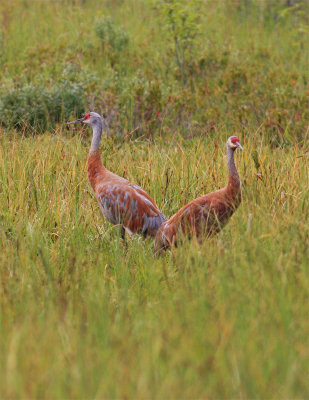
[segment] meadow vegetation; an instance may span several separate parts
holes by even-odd
[[[0,398],[308,398],[309,394],[309,273],[308,96],[308,3],[304,1],[228,0],[215,1],[85,0],[57,1],[3,0],[0,7]],[[142,186],[154,199],[164,214],[170,216],[191,199],[224,186],[227,179],[225,144],[229,136],[238,135],[245,150],[235,156],[243,186],[243,202],[224,230],[216,237],[200,245],[191,241],[155,260],[153,253],[153,242],[136,237],[128,238],[128,249],[123,248],[117,230],[103,219],[87,179],[87,160],[91,132],[81,127],[67,129],[64,122],[92,109],[104,115],[108,126],[101,145],[103,163],[111,170]]]

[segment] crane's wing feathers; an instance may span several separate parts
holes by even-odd
[[[96,192],[97,198],[103,214],[107,220],[114,224],[121,224],[126,228],[133,233],[141,233],[150,235],[154,235],[161,224],[166,220],[153,201],[141,188],[124,180],[117,182],[108,182],[100,185]]]
[[[158,232],[156,238],[156,251],[176,244],[178,235],[183,234],[188,237],[194,236],[199,237],[203,235],[207,236],[217,232],[226,224],[231,213],[228,208],[226,202],[219,197],[206,195],[193,200],[182,208],[167,221],[163,223]]]

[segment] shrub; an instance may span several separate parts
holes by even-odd
[[[127,46],[129,42],[129,38],[127,32],[121,28],[116,27],[112,21],[111,17],[104,16],[96,20],[95,25],[95,32],[101,43],[104,50],[111,51],[120,52]]]
[[[195,69],[191,67],[194,64],[196,55],[194,50],[196,39],[199,33],[200,28],[199,23],[199,12],[200,0],[182,0],[178,1],[174,0],[165,0],[160,3],[159,9],[163,17],[165,27],[173,41],[173,53],[183,85],[186,85],[190,72]]]
[[[47,81],[38,76],[36,83],[24,83],[20,77],[21,84],[17,85],[10,81],[5,81],[0,88],[0,124],[9,128],[22,129],[27,128],[27,131],[36,132],[42,132],[48,129],[55,127],[55,124],[68,118],[72,115],[79,115],[84,112],[87,99],[87,88],[98,79],[93,74],[89,74],[84,71],[78,71],[77,67],[73,65],[65,65],[62,74],[57,80],[49,80]]]
[[[49,88],[29,84],[19,88],[13,88],[4,95],[1,96],[0,105],[0,123],[8,127],[13,127],[17,129],[21,129],[25,127],[32,131],[43,131],[51,127],[56,123],[72,114],[78,114],[82,112],[84,108],[84,96],[82,88],[76,84],[59,85],[55,84],[53,87]]]

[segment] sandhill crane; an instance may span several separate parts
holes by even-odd
[[[124,240],[126,231],[131,234],[139,233],[145,236],[154,236],[160,226],[166,219],[157,206],[147,193],[138,186],[121,177],[109,171],[103,166],[100,155],[99,146],[103,128],[103,122],[101,116],[93,111],[79,119],[68,123],[69,124],[81,123],[91,125],[93,134],[88,162],[88,178],[97,198],[99,205],[104,216],[109,222],[120,227],[121,236]]]
[[[241,202],[241,185],[239,177],[234,161],[234,151],[238,148],[243,149],[237,136],[231,136],[227,141],[228,181],[227,186],[222,189],[213,192],[200,197],[190,202],[179,210],[175,215],[161,225],[155,237],[155,254],[172,246],[176,246],[180,236],[194,237],[198,239],[209,236],[220,231],[226,224]]]

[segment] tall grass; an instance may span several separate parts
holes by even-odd
[[[99,112],[106,112],[110,127],[101,144],[103,162],[110,170],[142,186],[154,199],[164,214],[170,216],[191,199],[224,186],[227,180],[226,141],[230,135],[238,135],[245,150],[234,155],[243,186],[243,202],[229,223],[219,235],[201,245],[189,241],[156,260],[153,255],[153,242],[136,237],[128,238],[128,248],[124,249],[116,229],[103,219],[87,179],[86,166],[91,133],[81,128],[70,130],[63,126],[60,112],[51,130],[40,136],[25,123],[15,132],[5,120],[5,110],[1,109],[0,160],[0,398],[7,398],[307,398],[309,394],[308,244],[309,240],[308,138],[307,97],[308,84],[305,3],[293,11],[284,11],[286,2],[248,1],[201,2],[200,29],[191,63],[192,70],[186,86],[180,81],[169,31],[164,22],[159,2],[137,1],[6,1],[1,2],[3,47],[0,51],[2,65],[0,98],[5,99],[7,89],[19,96],[28,84],[48,90],[64,80],[81,82],[90,76],[83,98],[87,111],[92,103]],[[95,21],[102,15],[110,15],[116,28],[126,30],[129,38],[126,50],[119,53],[111,46],[104,47],[95,33]]]
[[[308,159],[294,147],[273,151],[267,145],[243,138],[245,151],[235,157],[243,183],[243,203],[226,228],[219,236],[198,247],[193,241],[158,260],[153,259],[153,243],[135,237],[129,240],[127,252],[123,249],[116,229],[101,219],[100,211],[86,179],[87,147],[79,136],[67,138],[60,131],[57,136],[46,135],[35,138],[4,136],[1,140],[0,177],[2,185],[1,198],[1,295],[0,390],[3,397],[127,397],[176,398],[221,397],[305,398],[308,392],[308,251]],[[119,143],[107,138],[102,143],[103,160],[110,169],[142,185],[153,197],[166,215],[170,215],[191,198],[224,185],[226,180],[225,139],[229,132],[224,132],[215,142],[197,139],[185,143],[179,136],[177,142],[150,144],[136,141]],[[252,155],[255,150],[259,152],[263,181],[257,180]]]

